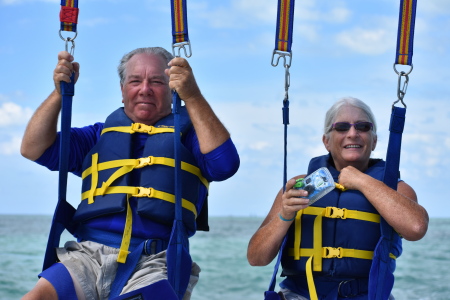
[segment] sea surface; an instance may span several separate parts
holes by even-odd
[[[210,232],[198,232],[190,241],[192,258],[201,266],[200,280],[193,293],[192,300],[213,300],[217,299],[230,300],[240,299],[253,300],[262,300],[264,291],[267,290],[273,270],[273,263],[265,267],[251,267],[246,260],[246,252],[249,239],[263,221],[261,217],[211,217],[210,222]],[[396,278],[393,293],[397,300],[416,299],[428,299],[439,300],[450,299],[450,219],[431,219],[428,233],[422,240],[415,242],[403,241],[404,252],[397,262]],[[51,216],[11,215],[0,215],[0,299],[18,299],[35,285],[41,266],[51,220]],[[66,234],[62,240],[71,238]],[[277,284],[282,280],[278,277]]]

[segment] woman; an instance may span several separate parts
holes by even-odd
[[[330,154],[312,159],[308,171],[308,175],[321,167],[327,167],[336,181],[345,187],[347,191],[334,190],[312,205],[308,206],[307,191],[292,188],[298,179],[307,175],[298,175],[286,183],[285,191],[279,192],[268,215],[250,241],[247,255],[249,263],[253,266],[263,266],[269,264],[276,256],[283,240],[287,236],[282,258],[283,276],[287,277],[280,285],[281,291],[287,299],[339,299],[343,298],[360,299],[369,299],[369,291],[381,293],[383,299],[394,298],[390,294],[393,283],[393,272],[395,268],[395,258],[401,254],[401,237],[411,241],[419,240],[425,235],[428,225],[428,215],[425,209],[418,204],[416,195],[412,187],[399,179],[396,192],[382,182],[385,161],[369,158],[377,143],[376,126],[374,117],[369,107],[359,99],[351,98],[343,98],[337,102],[327,111],[322,141]],[[386,227],[396,230],[387,243],[385,235],[381,238],[380,215],[387,223]],[[376,271],[381,267],[388,268],[388,275],[384,277],[377,277]]]

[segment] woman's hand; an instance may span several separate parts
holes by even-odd
[[[293,188],[296,182],[297,178],[293,178],[289,180],[286,184],[286,188],[282,196],[282,202],[281,209],[280,213],[282,217],[286,219],[291,219],[295,217],[296,212],[307,207],[310,199],[304,198],[298,198],[300,197],[304,197],[308,196],[308,192],[304,190],[298,190]]]
[[[368,177],[372,178],[366,174],[363,173],[354,167],[352,166],[347,166],[341,170],[340,174],[338,178],[338,183],[344,186],[345,188],[353,190],[360,190],[360,187],[363,186],[366,179],[370,179]]]

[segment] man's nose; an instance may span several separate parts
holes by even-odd
[[[150,83],[146,81],[143,81],[141,85],[140,92],[143,94],[152,94],[153,92],[152,87]]]

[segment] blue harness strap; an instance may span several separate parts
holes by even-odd
[[[291,52],[295,0],[278,0],[277,19],[276,29],[275,48],[273,52],[271,64],[273,66],[277,66],[280,58],[283,58],[285,70],[285,97],[283,101],[282,117],[284,128],[284,157],[283,180],[283,192],[287,181],[287,130],[289,122],[289,102],[288,91],[290,83],[290,78],[289,69],[292,57]],[[281,244],[268,290],[264,294],[265,300],[276,300],[281,299],[279,294],[275,292],[276,279],[281,261],[283,250],[287,241],[287,234]],[[275,62],[275,57],[276,53],[279,56]]]
[[[177,93],[174,90],[172,96],[175,132],[174,136],[175,172],[175,218],[167,252],[167,259],[168,279],[179,298],[182,299],[184,295],[188,285],[190,277],[192,265],[192,260],[189,251],[189,242],[187,232],[182,220],[182,202],[181,165],[180,148],[181,144],[180,119],[181,99]]]
[[[76,293],[71,275],[65,266],[61,263],[56,263],[51,266],[39,274],[38,276],[44,278],[50,282],[55,289],[59,299],[76,300],[78,299]]]
[[[159,299],[170,300],[174,300],[178,299],[170,284],[167,280],[160,280],[160,281],[139,289],[120,296],[113,300],[150,300]]]
[[[65,228],[71,233],[74,233],[75,227],[71,220],[76,210],[66,201],[67,183],[70,143],[71,111],[72,105],[72,98],[74,94],[74,74],[71,75],[71,83],[61,82],[62,103],[61,116],[61,131],[60,148],[59,169],[58,202],[54,213],[43,264],[43,270],[45,270],[56,262],[57,262],[57,258],[55,248],[59,247],[60,237]]]
[[[388,299],[394,283],[393,270],[390,270],[391,267],[389,255],[392,251],[392,245],[397,234],[391,226],[382,217],[380,221],[381,229],[381,237],[375,249],[373,261],[369,277],[369,299],[380,300]],[[390,123],[390,131],[384,177],[383,182],[392,189],[396,190],[398,182],[402,135],[405,121],[406,108],[397,107],[393,106]]]

